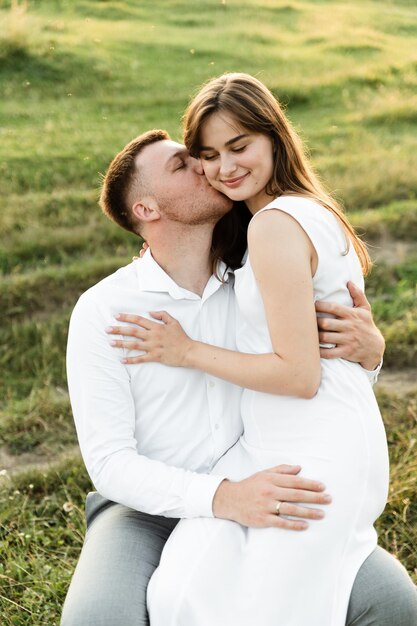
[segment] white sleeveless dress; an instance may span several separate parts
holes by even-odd
[[[321,359],[321,382],[317,395],[309,400],[245,390],[242,397],[243,436],[220,460],[212,472],[238,480],[262,469],[285,463],[302,465],[302,475],[323,481],[333,500],[323,520],[309,522],[309,530],[297,532],[280,529],[249,529],[230,521],[200,518],[180,521],[166,545],[159,567],[152,578],[148,590],[148,606],[152,626],[344,626],[353,582],[360,566],[376,545],[376,534],[373,524],[384,508],[388,490],[388,458],[385,432],[378,407],[368,378],[359,365],[339,359],[327,360]],[[346,238],[336,217],[316,202],[301,197],[281,196],[261,211],[277,208],[296,219],[308,235],[318,255],[318,268],[313,279],[315,299],[352,304],[346,285],[349,279],[363,287],[363,280],[359,262],[352,244],[346,255]],[[272,351],[263,304],[248,257],[245,265],[236,272],[237,322],[237,342],[240,352],[267,353]]]

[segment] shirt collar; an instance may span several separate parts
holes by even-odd
[[[204,290],[202,297],[179,286],[175,282],[161,267],[152,256],[149,248],[141,258],[133,262],[140,290],[150,292],[163,292],[167,293],[174,299],[205,300],[218,290],[225,282],[228,283],[233,275],[233,271],[221,260],[218,265],[218,273],[221,278],[225,274],[225,281],[221,282],[215,275],[211,276]]]

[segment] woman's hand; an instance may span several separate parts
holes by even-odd
[[[187,367],[187,356],[193,342],[183,330],[179,322],[163,310],[159,312],[150,312],[151,317],[160,321],[156,322],[140,316],[128,314],[120,314],[116,316],[118,320],[135,325],[133,326],[114,326],[106,328],[107,334],[117,334],[132,337],[132,340],[119,339],[111,341],[112,346],[129,350],[138,350],[146,354],[125,358],[121,361],[126,364],[135,364],[149,362],[157,362],[172,366]]]
[[[132,257],[132,261],[137,260],[143,257],[146,251],[149,247],[149,246],[146,241],[143,241],[142,246],[139,252],[139,256],[134,256]]]

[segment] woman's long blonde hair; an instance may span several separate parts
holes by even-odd
[[[215,112],[227,112],[245,129],[272,137],[274,153],[274,168],[272,176],[266,188],[267,193],[273,197],[285,194],[295,194],[313,198],[335,214],[342,224],[348,239],[352,241],[365,275],[369,272],[372,264],[366,245],[357,234],[338,203],[325,189],[309,162],[300,138],[285,115],[279,103],[265,85],[251,75],[240,73],[227,73],[206,83],[191,101],[184,115],[184,143],[194,157],[199,155],[201,146],[201,129],[206,119]]]

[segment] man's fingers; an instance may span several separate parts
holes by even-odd
[[[331,332],[325,331],[327,332],[319,331],[319,339],[320,343],[332,344],[339,345],[351,342],[352,340],[347,336],[341,333],[335,332]]]
[[[293,475],[299,473],[301,469],[301,465],[295,465],[281,464],[281,465],[273,467],[265,471],[270,471],[285,474],[289,474]]]
[[[308,490],[284,488],[277,488],[277,489],[272,500],[302,504],[316,504],[325,505],[331,503],[331,496],[325,492],[313,490]]]
[[[335,348],[320,348],[320,357],[324,359],[330,359],[343,358],[346,356],[344,352],[342,347],[337,347]]]
[[[281,516],[289,516],[298,518],[309,519],[316,519],[314,520],[322,519],[325,515],[324,510],[299,505],[283,501],[280,506],[279,512]],[[275,507],[270,511],[275,514]]]
[[[347,284],[349,292],[352,298],[354,306],[357,307],[365,308],[369,310],[371,309],[370,305],[364,293],[356,284],[351,281],[350,280]]]
[[[317,317],[317,325],[320,330],[327,331],[340,332],[344,330],[346,325],[346,321],[334,318],[326,317]]]
[[[338,304],[338,303],[322,301],[316,301],[315,306],[316,312],[325,313],[325,314],[338,316],[343,309],[343,305]]]
[[[266,526],[269,527],[281,528],[291,530],[298,531],[302,531],[308,529],[308,523],[304,521],[298,520],[292,520],[273,514],[267,517],[267,522]]]
[[[278,487],[283,487],[293,489],[302,489],[310,491],[325,491],[325,486],[322,482],[315,480],[310,479],[296,475],[283,474],[275,470],[276,471],[271,471],[271,476],[273,484]]]

